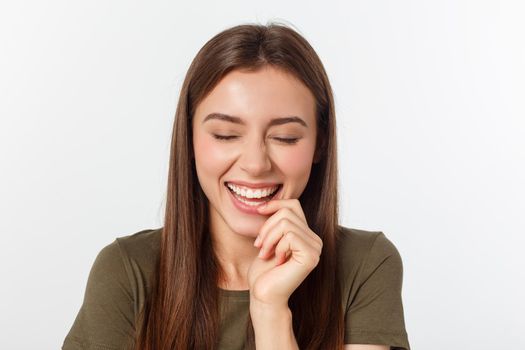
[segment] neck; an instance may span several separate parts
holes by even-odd
[[[210,232],[214,251],[217,257],[221,272],[219,275],[219,287],[223,289],[238,290],[245,290],[249,289],[247,276],[248,270],[253,261],[257,256],[258,252],[257,248],[253,246],[254,238],[243,236],[228,230],[224,230],[219,232],[215,231]]]

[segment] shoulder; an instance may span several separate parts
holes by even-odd
[[[117,237],[112,244],[117,245],[123,254],[128,257],[140,260],[145,259],[149,261],[152,257],[156,257],[159,253],[160,249],[160,243],[162,227],[157,229],[146,229],[129,235]]]
[[[339,269],[345,315],[345,344],[388,344],[394,348],[409,349],[408,339],[405,328],[402,297],[402,288],[403,270],[401,258],[396,246],[380,231],[370,231],[340,227],[338,239]]]
[[[401,262],[401,258],[397,248],[386,236],[382,231],[370,231],[340,226],[337,238],[338,253],[343,267],[347,267],[350,265],[362,265],[366,262],[372,262],[376,260],[382,260],[386,258],[391,258]]]
[[[144,302],[144,298],[151,286],[151,282],[157,259],[160,240],[160,229],[140,231],[130,235],[117,237],[98,252],[89,274],[82,305],[64,342],[62,349],[95,348],[114,349],[121,348],[123,344],[133,337],[134,329],[134,321]]]
[[[98,254],[90,274],[89,289],[97,290],[106,295],[112,294],[114,299],[126,299],[132,303],[135,315],[142,306],[146,296],[152,289],[156,272],[157,264],[160,254],[160,242],[162,228],[142,230],[128,235],[116,237],[113,242],[103,247]]]
[[[152,283],[152,279],[155,275],[160,249],[161,229],[147,229],[132,234],[116,237],[113,241],[102,248],[97,255],[90,272],[88,288],[102,288],[103,290],[114,289],[119,289],[125,286],[136,299],[137,306],[143,301],[144,293],[150,290]]]
[[[118,250],[128,274],[129,275],[136,278],[142,276],[150,277],[154,272],[160,255],[160,245],[162,228],[156,229],[146,229],[129,235],[117,237],[111,244],[103,248],[103,251],[107,249],[111,251],[116,255]]]
[[[117,280],[127,285],[131,284],[131,288],[136,288],[139,283],[143,285],[149,281],[149,277],[154,273],[160,249],[160,243],[161,229],[147,229],[132,234],[116,237],[111,243],[104,246],[98,253],[91,269],[89,278],[92,286],[97,286],[101,284],[105,287],[109,287],[111,283],[115,284]]]
[[[386,288],[401,288],[403,269],[402,260],[398,250],[394,244],[390,241],[382,231],[370,231],[340,226],[337,238],[337,243],[340,281],[345,295],[356,293],[358,288],[374,274],[383,277],[378,279],[378,283],[384,283]]]
[[[149,265],[158,257],[160,249],[160,245],[161,229],[147,229],[132,234],[116,237],[113,241],[102,248],[98,254],[95,263],[100,265],[116,265],[121,264],[122,261],[127,262],[132,261],[139,264],[141,266],[145,266]]]

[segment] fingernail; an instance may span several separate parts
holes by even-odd
[[[259,209],[264,209],[267,205],[267,203],[265,203],[260,205],[256,208]]]
[[[259,258],[262,258],[264,254],[264,250],[262,249],[261,249],[258,255]]]
[[[254,243],[254,246],[257,247],[260,241],[260,236],[258,235]]]

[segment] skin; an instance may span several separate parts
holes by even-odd
[[[288,298],[318,263],[322,248],[322,240],[308,226],[298,198],[306,187],[313,163],[319,159],[316,153],[316,137],[315,100],[311,92],[304,84],[288,73],[269,66],[254,72],[235,70],[226,75],[196,108],[192,123],[195,163],[199,182],[209,201],[210,223],[210,232],[214,248],[226,277],[218,286],[224,289],[250,290],[250,312],[255,332],[257,349],[298,349],[292,327],[292,315],[288,305]],[[262,182],[283,183],[282,194],[270,202],[256,214],[247,214],[238,210],[233,204],[224,182],[236,180],[257,183]],[[270,126],[271,119],[296,115],[307,125],[293,122]],[[215,118],[204,120],[213,112],[240,118],[245,125]],[[389,348],[370,345],[354,345],[345,345],[345,350],[378,350]],[[235,136],[227,140],[219,140],[213,135]],[[295,143],[287,143],[282,139],[295,139]]]

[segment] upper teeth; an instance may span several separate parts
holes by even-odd
[[[227,182],[227,186],[239,195],[249,198],[258,198],[265,197],[276,191],[279,186],[278,185],[273,187],[267,188],[257,189],[253,190],[248,188],[236,186],[236,185]]]

